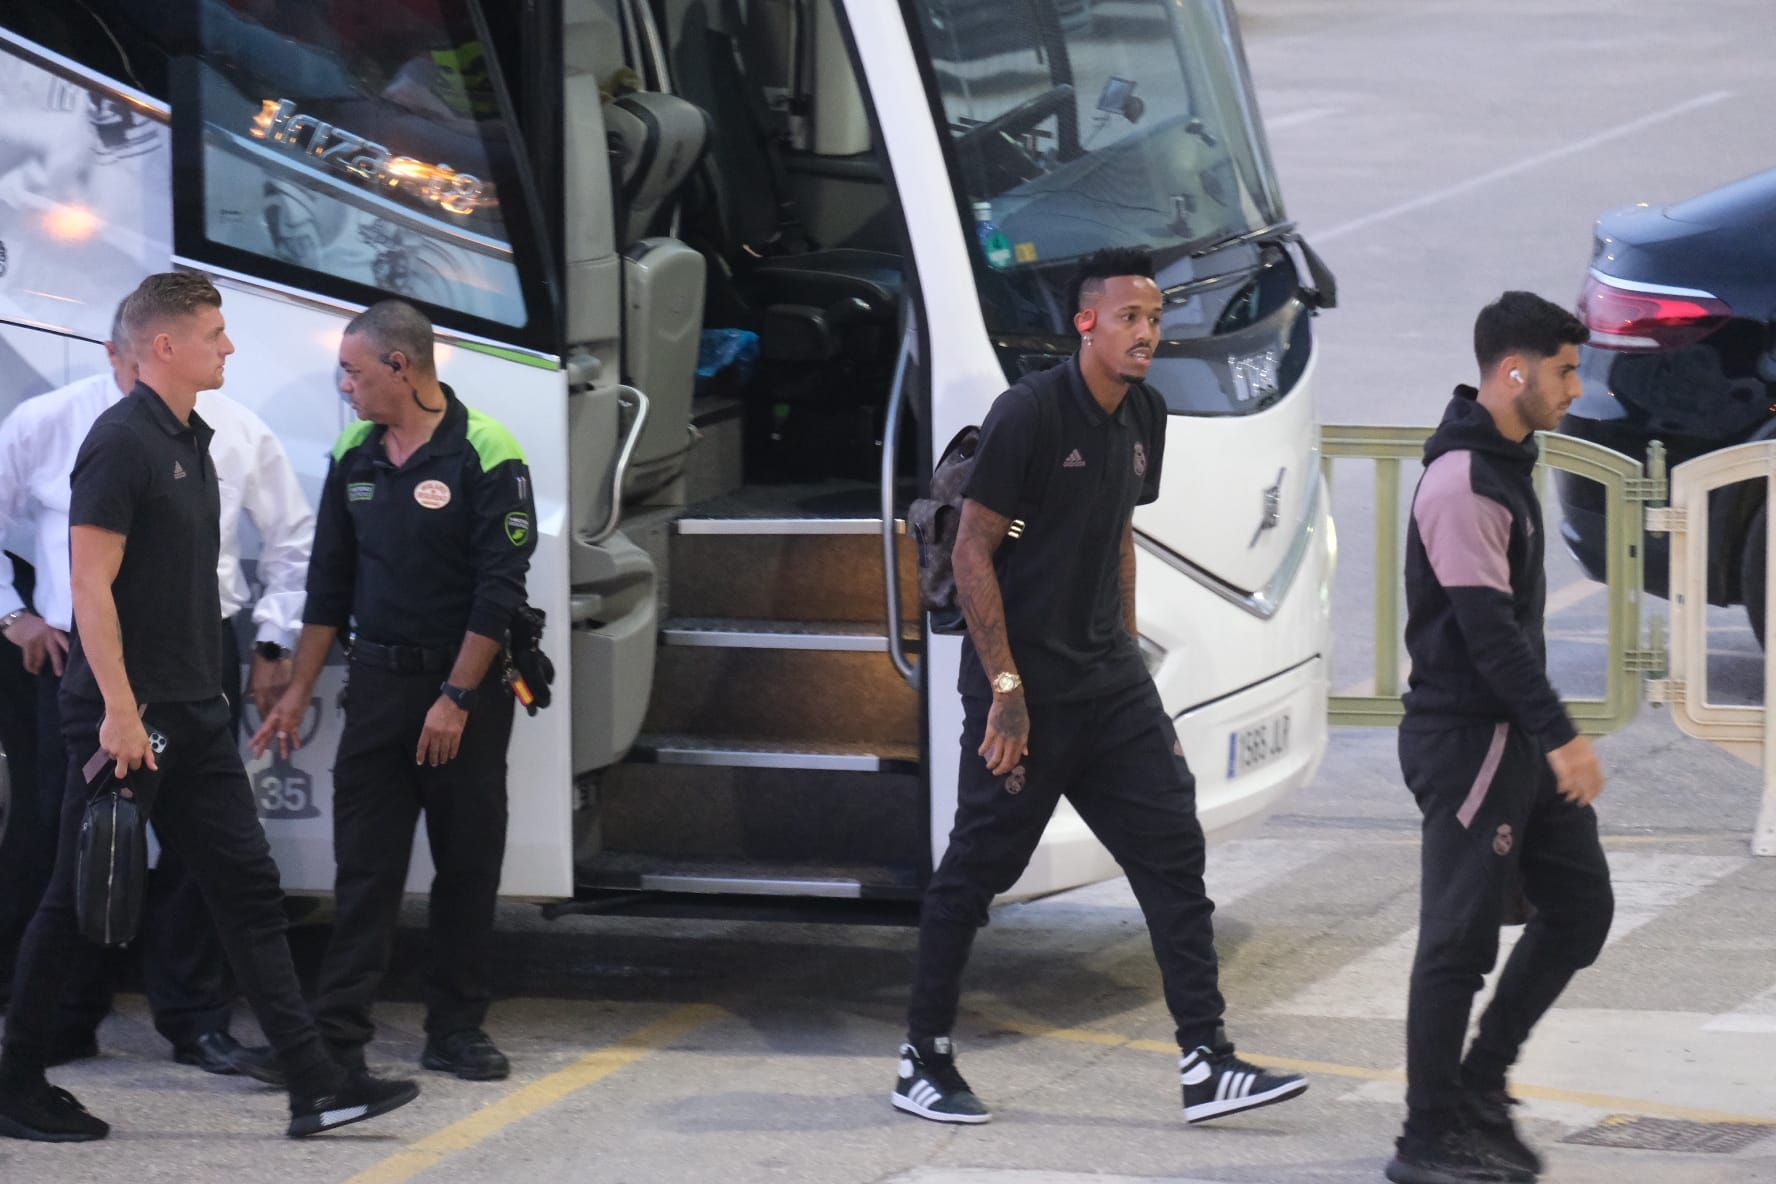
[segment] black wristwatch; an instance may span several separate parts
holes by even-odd
[[[463,689],[446,681],[440,684],[440,693],[449,699],[465,712],[472,711],[478,700],[478,690],[473,688]]]
[[[267,640],[257,642],[255,646],[255,652],[257,656],[266,660],[276,662],[281,661],[289,656],[289,650],[274,641]]]

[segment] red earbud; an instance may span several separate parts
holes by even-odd
[[[1095,309],[1088,309],[1080,312],[1080,327],[1082,331],[1088,331],[1095,327],[1096,314]]]

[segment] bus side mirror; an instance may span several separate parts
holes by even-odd
[[[1337,282],[1335,276],[1302,236],[1296,235],[1294,241],[1300,251],[1313,285],[1300,288],[1301,300],[1314,310],[1331,309],[1337,307]]]

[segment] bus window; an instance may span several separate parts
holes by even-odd
[[[164,117],[153,100],[119,87],[56,52],[0,31],[0,322],[20,323],[99,341],[107,337],[116,300],[147,272],[165,270],[171,255],[170,151]]]
[[[536,251],[524,245],[523,195],[486,48],[464,0],[382,0],[372,5],[336,0],[290,0],[274,5],[247,0],[199,0],[198,54],[178,64],[174,109],[180,176],[178,244],[226,266],[237,266],[240,253],[278,265],[267,273],[296,268],[294,283],[360,300],[375,298],[363,288],[399,294],[441,311],[441,320],[509,340],[535,338],[525,327],[540,325]]]

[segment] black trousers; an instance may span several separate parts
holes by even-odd
[[[139,957],[143,983],[157,1031],[176,1048],[192,1043],[205,1034],[228,1031],[232,1010],[225,982],[226,960],[222,944],[198,883],[176,851],[163,842],[159,862],[149,875],[140,934],[128,948],[107,950],[87,943],[78,950],[70,969],[67,990],[58,1009],[55,1042],[68,1047],[89,1039],[113,1008],[116,989],[131,961]],[[232,622],[223,622],[223,685],[230,702],[232,733],[238,737],[241,708],[239,653]],[[48,686],[38,713],[60,730],[58,695],[60,679],[46,670],[39,678]],[[57,810],[48,816],[41,840],[43,850],[53,857]],[[65,769],[55,791],[59,801]]]
[[[65,770],[56,702],[60,679],[47,669],[35,677],[25,672],[18,648],[0,641],[0,661],[7,663],[4,703],[0,708],[0,739],[6,749],[11,778],[11,816],[0,849],[0,999],[8,992],[20,943],[48,883],[52,871]]]
[[[166,849],[183,860],[216,921],[236,978],[296,1088],[330,1088],[339,1078],[301,996],[288,945],[279,872],[271,856],[237,746],[227,701],[221,696],[203,703],[149,704],[143,719],[166,737],[158,776],[142,779],[141,798]],[[49,1053],[58,1003],[86,942],[78,933],[75,914],[76,842],[89,789],[82,769],[97,750],[102,710],[96,704],[88,715],[64,716],[68,769],[54,873],[22,946],[11,1006],[6,1019],[4,1061],[11,1071],[39,1072]]]
[[[1408,1018],[1408,1105],[1415,1121],[1427,1123],[1459,1104],[1464,1081],[1477,1088],[1500,1087],[1534,1025],[1553,1004],[1576,972],[1596,961],[1613,919],[1613,895],[1593,808],[1575,806],[1558,794],[1552,771],[1534,738],[1507,723],[1429,726],[1408,719],[1398,735],[1402,771],[1422,813],[1420,934],[1411,977]],[[1461,1053],[1474,997],[1496,962],[1505,896],[1515,877],[1534,911],[1506,965],[1465,1062]]]
[[[916,1040],[950,1033],[956,1016],[963,972],[977,929],[987,923],[989,902],[1021,876],[1063,794],[1123,868],[1145,916],[1181,1048],[1214,1043],[1224,1009],[1212,932],[1212,906],[1204,887],[1205,845],[1195,808],[1195,784],[1153,683],[1147,682],[1091,702],[1031,706],[1030,756],[1006,777],[993,777],[979,753],[990,702],[965,698],[957,811],[947,850],[923,898],[918,957],[908,1018],[909,1037]]]
[[[430,958],[425,983],[426,1032],[437,1036],[483,1026],[489,1002],[487,974],[507,824],[506,761],[515,703],[494,672],[484,681],[454,760],[437,767],[416,765],[415,756],[426,713],[439,697],[440,674],[402,674],[353,661],[346,696],[346,718],[334,771],[334,821],[337,920],[319,975],[316,1016],[326,1040],[343,1063],[357,1064],[374,1033],[371,1006],[389,964],[417,821],[423,811],[435,873],[429,897]]]

